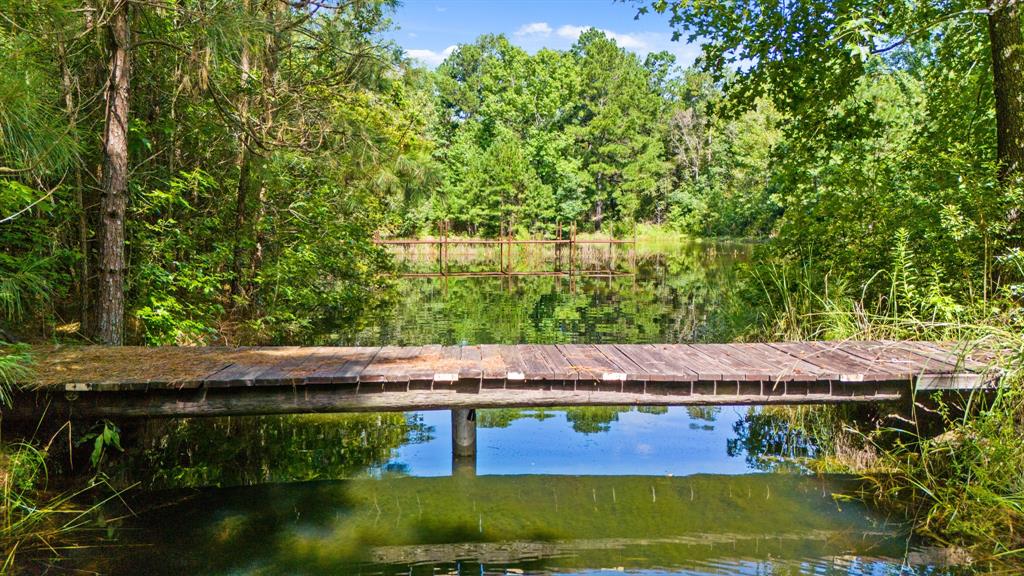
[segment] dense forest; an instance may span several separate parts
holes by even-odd
[[[666,51],[639,56],[596,28],[584,32],[570,49],[527,52],[502,35],[485,35],[454,50],[435,70],[418,65],[387,37],[395,1],[237,0],[0,0],[0,313],[0,341],[77,340],[113,344],[302,343],[331,326],[357,324],[389,298],[391,258],[373,236],[431,236],[444,219],[465,236],[550,235],[562,224],[601,234],[629,235],[639,225],[689,236],[759,238],[759,261],[747,271],[743,337],[919,337],[948,339],[989,334],[1021,355],[1024,287],[1024,5],[1018,0],[922,2],[636,2],[637,18],[666,13],[679,38],[704,43],[703,57],[687,68]],[[1003,538],[1024,515],[1021,506],[1020,396],[1012,396],[971,435],[970,456],[927,478],[973,477],[997,455],[1001,466],[981,483],[999,502],[969,509],[974,522],[999,508],[997,533]],[[1,392],[22,368],[23,351],[0,354]],[[889,466],[905,471],[918,447],[902,447]],[[990,534],[975,523],[953,537]]]
[[[626,233],[636,223],[655,223],[695,235],[773,236],[775,252],[860,282],[893,265],[897,242],[935,291],[985,295],[1019,279],[1020,146],[1019,55],[1002,64],[987,42],[989,24],[979,15],[923,7],[892,20],[857,18],[853,10],[782,18],[774,27],[764,18],[660,4],[653,8],[673,11],[675,24],[710,41],[698,65],[684,70],[665,52],[639,57],[599,30],[585,31],[570,50],[527,53],[501,36],[485,36],[454,51],[435,71],[417,68],[380,34],[390,25],[391,3],[358,1],[329,7],[314,2],[140,3],[127,1],[79,3],[55,1],[4,4],[2,81],[1,301],[10,338],[66,331],[106,342],[188,343],[295,338],[322,321],[352,321],[379,300],[388,258],[369,241],[375,231],[405,235],[427,234],[444,218],[465,234],[493,235],[506,226],[523,234],[552,232],[558,222],[593,231]]]
[[[254,333],[301,330],[313,318],[329,314],[350,319],[375,299],[385,258],[369,241],[403,190],[423,185],[431,146],[425,135],[429,106],[429,73],[411,69],[394,47],[379,40],[390,4],[360,1],[329,10],[313,2],[86,2],[4,3],[2,91],[2,198],[2,303],[13,335],[35,326],[76,332],[104,342],[194,343],[233,333],[237,322]]]
[[[636,222],[665,223],[696,234],[746,236],[767,234],[777,211],[765,177],[769,152],[778,141],[780,119],[769,102],[759,102],[753,111],[728,119],[713,116],[714,106],[722,101],[721,89],[706,72],[680,69],[669,52],[650,53],[643,59],[621,48],[601,31],[592,29],[582,34],[569,52],[541,50],[532,56],[500,36],[483,36],[474,44],[461,46],[437,69],[435,81],[436,116],[430,132],[438,147],[437,168],[442,184],[422,203],[410,210],[404,222],[422,228],[443,217],[470,234],[496,234],[503,225],[532,232],[552,231],[557,222],[575,223],[585,230],[623,232]]]

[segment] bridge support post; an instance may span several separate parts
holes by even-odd
[[[464,472],[475,475],[477,448],[476,419],[476,409],[451,409],[452,423],[452,451],[453,473]]]

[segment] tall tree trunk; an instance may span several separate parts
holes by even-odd
[[[247,137],[244,133],[239,139],[240,148],[236,161],[239,172],[239,178],[236,190],[236,202],[233,247],[232,264],[232,276],[230,286],[230,292],[233,297],[241,294],[243,270],[243,246],[244,230],[246,223],[246,214],[248,210],[250,183],[250,155],[248,151]]]
[[[74,170],[75,200],[78,213],[78,240],[81,259],[78,272],[79,328],[80,333],[87,334],[91,333],[90,318],[91,309],[90,302],[90,264],[91,256],[88,243],[89,233],[87,210],[84,193],[84,185],[81,166],[76,166]],[[64,41],[61,37],[57,51],[61,70],[62,82],[65,104],[65,109],[68,119],[70,132],[74,132],[77,125],[77,111],[74,100],[74,87]]]
[[[124,332],[124,291],[125,245],[124,221],[127,204],[128,162],[129,78],[130,70],[129,47],[129,0],[115,0],[108,27],[109,48],[110,52],[104,137],[104,159],[100,208],[99,283],[96,303],[97,307],[96,338],[104,344],[122,345]]]
[[[279,65],[281,53],[286,50],[287,3],[274,1],[268,8],[268,28],[270,35],[266,43],[264,59],[263,86],[261,97],[262,114],[261,137],[265,146],[275,126],[275,117],[274,110],[280,83]],[[267,184],[265,180],[259,183],[256,199],[256,205],[253,217],[253,236],[254,246],[250,264],[250,281],[255,282],[263,265],[265,236],[263,224],[266,213]],[[251,284],[248,289],[253,296],[254,307],[258,309],[261,305],[259,291]],[[282,135],[278,133],[274,138],[281,139]]]
[[[243,269],[243,239],[249,200],[250,181],[249,120],[250,98],[248,94],[248,85],[251,73],[250,51],[248,42],[243,42],[240,60],[240,72],[242,92],[238,105],[239,117],[242,124],[239,129],[238,144],[238,152],[236,160],[239,176],[236,192],[236,202],[232,262],[232,274],[230,286],[231,296],[238,296],[241,292]],[[244,2],[244,8],[249,11],[249,2]]]
[[[997,152],[1000,165],[999,180],[1006,185],[1024,177],[1024,36],[1022,32],[1022,20],[1024,0],[989,0],[988,11],[988,26],[991,46],[997,130]]]

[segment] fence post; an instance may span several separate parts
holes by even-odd
[[[441,239],[443,235],[443,220],[437,223],[438,236],[437,243],[437,252],[438,274],[443,276],[443,248]]]

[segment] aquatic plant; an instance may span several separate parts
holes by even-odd
[[[63,552],[83,546],[83,542],[95,539],[95,522],[97,510],[108,502],[121,496],[121,492],[112,489],[102,475],[98,474],[77,489],[56,494],[46,492],[48,450],[57,437],[56,434],[43,448],[26,442],[0,444],[0,550],[4,551],[0,559],[0,573],[7,574],[16,568],[25,568],[32,559],[52,560],[61,556]],[[107,496],[88,505],[82,505],[83,496],[104,492]]]

